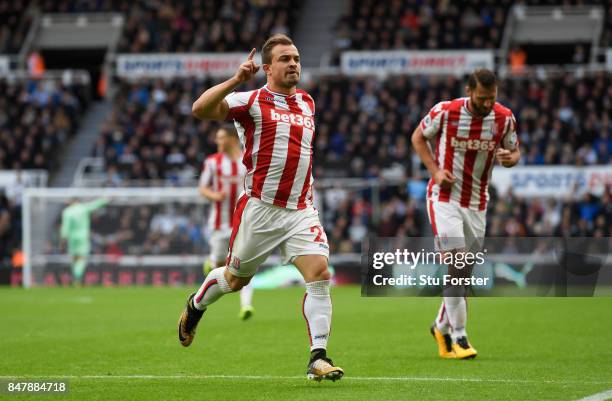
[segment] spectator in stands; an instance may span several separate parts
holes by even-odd
[[[519,75],[524,73],[526,68],[527,59],[527,55],[525,51],[519,46],[514,46],[510,51],[508,55],[508,59],[511,71],[514,75]]]
[[[3,191],[0,194],[0,264],[2,264],[2,260],[6,258],[10,255],[11,235],[12,226],[11,223],[11,205],[9,200],[6,196]]]
[[[44,59],[41,53],[38,49],[34,49],[28,56],[27,60],[28,72],[31,78],[40,78],[44,75],[46,70],[45,63]]]

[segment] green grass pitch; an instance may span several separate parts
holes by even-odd
[[[480,354],[472,361],[439,360],[428,330],[439,302],[437,298],[361,298],[358,287],[333,288],[334,317],[328,353],[345,371],[345,376],[340,382],[310,382],[305,377],[308,349],[305,323],[301,314],[302,287],[255,292],[256,315],[246,323],[238,320],[238,296],[228,295],[210,308],[201,323],[194,343],[187,349],[179,345],[176,332],[177,319],[190,288],[0,289],[0,375],[2,379],[68,377],[69,394],[51,397],[60,400],[336,400],[574,400],[612,388],[612,298],[478,298],[469,301],[469,337]],[[40,399],[40,396],[0,394],[3,399]]]

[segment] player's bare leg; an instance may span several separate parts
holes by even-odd
[[[184,347],[189,346],[192,342],[195,336],[197,326],[203,314],[211,304],[215,302],[225,294],[237,291],[249,283],[251,277],[237,277],[232,275],[226,267],[213,269],[206,278],[198,291],[190,295],[185,308],[180,317],[178,325],[178,330],[179,340]]]
[[[304,296],[302,310],[307,326],[310,342],[310,356],[307,373],[308,379],[319,381],[325,379],[334,381],[342,378],[344,372],[341,368],[334,365],[331,359],[327,357],[326,350],[331,327],[332,305],[330,294],[331,276],[329,272],[327,258],[321,255],[301,255],[294,260],[294,264],[303,276],[306,283],[306,292]]]

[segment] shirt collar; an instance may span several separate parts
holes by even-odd
[[[494,108],[491,109],[490,113],[485,116],[478,116],[474,114],[469,110],[468,105],[469,97],[466,97],[464,98],[463,107],[468,114],[474,118],[477,118],[484,119],[490,115],[494,112]]]
[[[297,94],[297,90],[293,95],[288,95],[272,91],[266,83],[263,88],[265,90],[269,93],[276,96],[287,97],[292,97],[296,95]]]

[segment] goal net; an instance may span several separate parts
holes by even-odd
[[[25,260],[23,275],[24,286],[57,285],[69,285],[72,281],[72,267],[76,255],[86,259],[86,268],[83,279],[85,285],[146,284],[191,284],[195,282],[208,253],[208,236],[206,220],[208,215],[209,204],[199,196],[196,188],[72,188],[68,189],[38,188],[25,191],[23,203],[23,245]],[[69,227],[69,223],[62,224],[62,213],[72,204],[82,205],[86,221],[80,221],[78,227]],[[63,231],[76,230],[76,234],[62,235]]]

